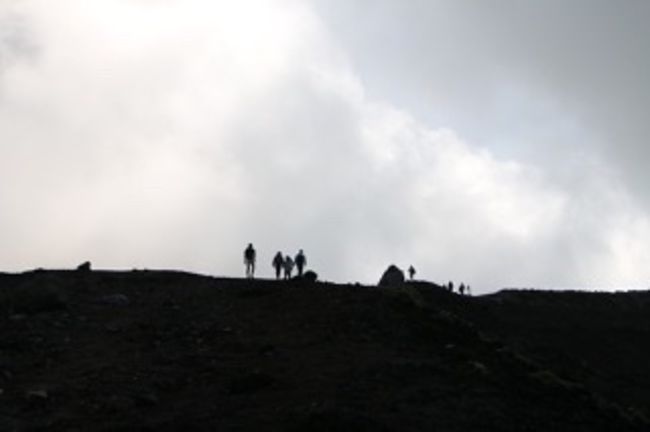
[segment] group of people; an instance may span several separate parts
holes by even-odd
[[[466,285],[462,282],[458,287],[458,293],[461,295],[467,295],[471,296],[471,289],[470,285]],[[447,285],[447,289],[448,291],[453,293],[454,291],[454,285],[452,281],[448,281],[450,282]]]
[[[300,249],[296,256],[292,259],[290,255],[283,256],[282,252],[278,251],[274,257],[271,265],[275,268],[276,279],[280,279],[282,271],[284,271],[284,279],[291,279],[294,266],[297,268],[297,277],[302,277],[305,265],[306,265],[306,257],[302,249]]]
[[[272,265],[275,269],[276,279],[280,279],[282,275],[284,279],[291,279],[294,267],[296,268],[298,277],[302,277],[304,269],[307,263],[306,256],[301,248],[294,258],[288,255],[284,256],[280,251],[277,252],[272,261]],[[246,269],[246,278],[254,278],[256,259],[256,251],[251,243],[249,244],[244,252],[244,262]]]
[[[278,251],[271,262],[275,272],[276,279],[291,279],[293,272],[295,266],[298,277],[302,277],[307,261],[306,256],[301,248],[294,258],[289,255],[284,256],[282,252]],[[244,262],[246,269],[246,278],[254,278],[256,261],[256,251],[250,242],[244,252]],[[462,283],[458,287],[458,293],[461,295],[471,295],[471,287]],[[416,273],[415,268],[411,265],[408,269],[409,277],[412,281]],[[454,284],[450,280],[446,287],[449,292],[454,292]]]

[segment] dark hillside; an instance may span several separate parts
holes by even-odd
[[[605,293],[520,291],[504,291],[497,294],[469,300],[456,312],[475,323],[477,327],[499,338],[560,374],[585,383],[588,388],[617,401],[624,406],[650,414],[650,297],[650,292]]]
[[[502,343],[482,337],[468,321],[469,303],[430,285],[407,285],[399,289],[290,282],[217,279],[174,272],[39,272],[0,276],[0,431],[173,431],[177,430],[272,431],[648,431],[648,424],[577,382],[560,377],[553,369],[533,362]],[[490,298],[476,305],[479,321],[497,332],[499,325],[492,316],[495,303]]]

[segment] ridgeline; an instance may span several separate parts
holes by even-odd
[[[506,291],[482,297],[460,297],[430,283],[416,282],[389,288],[301,281],[278,281],[213,278],[185,273],[158,271],[107,272],[99,271],[37,271],[20,274],[0,274],[0,431],[525,431],[648,431],[650,406],[650,292],[617,294],[526,291]]]

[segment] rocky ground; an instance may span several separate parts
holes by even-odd
[[[628,306],[639,299],[600,302],[577,294],[507,292],[478,298],[460,298],[432,284],[414,283],[392,288],[316,283],[211,278],[183,273],[144,271],[122,272],[37,271],[18,275],[0,275],[0,431],[455,431],[650,431],[646,417],[650,392],[644,366],[648,365],[647,339],[650,319],[642,305],[633,315]],[[586,310],[599,315],[596,320],[578,318]],[[614,373],[624,367],[631,375]]]

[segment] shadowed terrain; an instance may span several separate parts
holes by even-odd
[[[639,431],[650,430],[645,415],[650,397],[646,367],[650,349],[642,343],[648,340],[650,293],[594,294],[508,291],[485,297],[461,298],[429,283],[410,283],[394,288],[285,281],[218,279],[184,273],[156,271],[108,272],[37,271],[16,275],[0,275],[0,431],[173,431],[177,430],[280,431]]]

